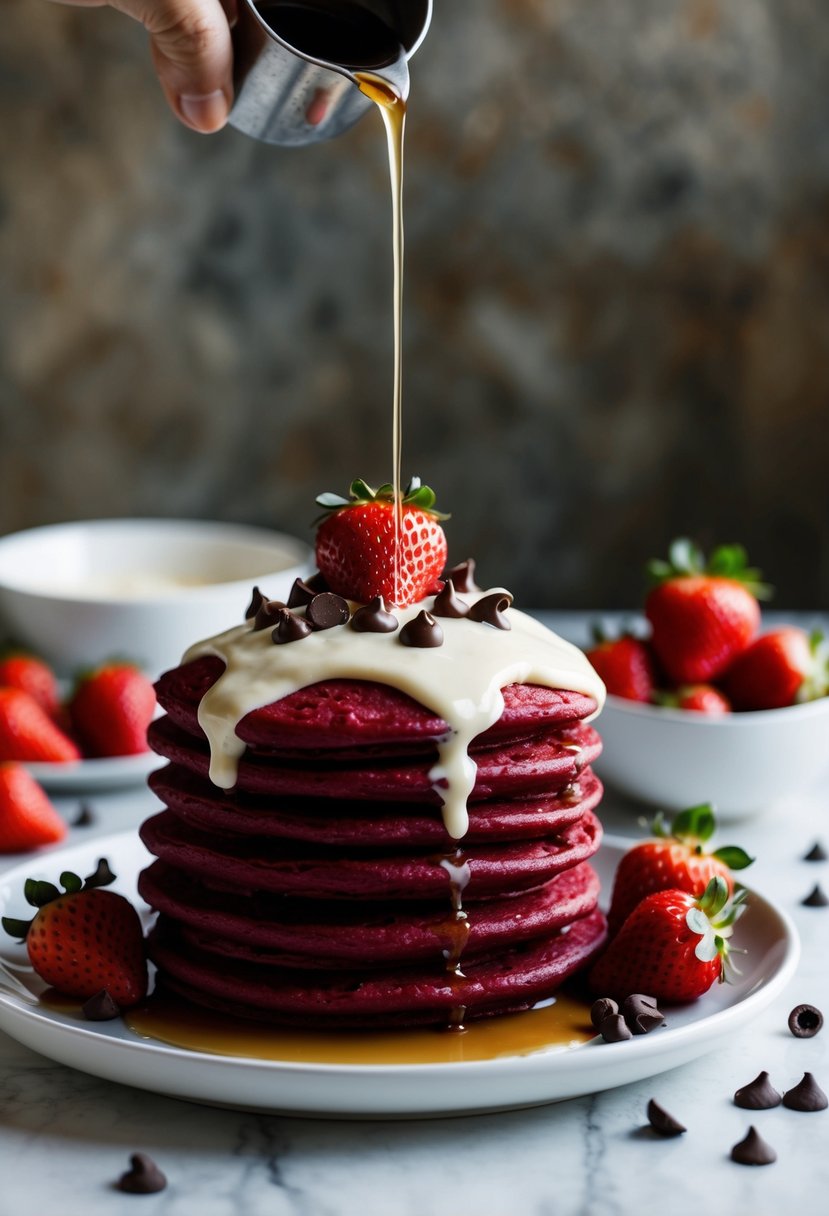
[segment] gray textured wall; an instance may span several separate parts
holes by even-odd
[[[618,606],[637,602],[642,561],[680,531],[704,540],[743,538],[789,605],[829,607],[829,7],[822,0],[438,0],[432,30],[415,60],[408,148],[405,468],[431,481],[452,518],[450,555],[476,554],[485,580],[509,584],[525,604]],[[210,515],[306,531],[318,489],[344,489],[353,474],[384,481],[390,474],[391,361],[389,215],[382,130],[373,114],[342,139],[308,150],[271,150],[230,131],[205,139],[180,128],[163,107],[139,28],[112,11],[60,9],[36,0],[2,0],[0,31],[0,531],[66,518],[121,514]]]

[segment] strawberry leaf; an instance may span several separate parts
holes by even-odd
[[[25,942],[31,922],[8,917],[2,917],[2,926],[6,933],[15,938],[20,942]]]
[[[714,834],[716,823],[713,808],[709,802],[689,808],[678,813],[671,824],[670,833],[675,838],[684,842],[693,840],[702,844]]]
[[[60,897],[61,893],[55,885],[49,882],[32,879],[26,879],[24,886],[24,896],[27,902],[33,906],[39,908]]]
[[[64,888],[67,894],[72,894],[81,890],[83,885],[82,881],[78,875],[66,870],[60,876],[59,881]]]
[[[725,846],[715,851],[712,855],[729,867],[732,870],[738,870],[743,869],[752,864],[755,859],[748,854],[745,850],[738,846]]]

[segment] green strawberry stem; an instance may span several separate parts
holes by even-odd
[[[721,960],[719,982],[728,982],[734,973],[739,974],[731,958],[728,940],[732,934],[734,925],[745,909],[746,892],[743,888],[729,900],[727,883],[719,874],[710,880],[703,895],[690,906],[685,919],[687,927],[701,938],[693,951],[701,962],[712,962],[718,955]]]
[[[316,503],[324,509],[326,513],[372,502],[386,502],[393,504],[395,500],[394,486],[390,483],[386,483],[375,489],[362,479],[357,477],[351,484],[348,498],[329,492],[324,492],[316,497]],[[446,520],[450,516],[435,509],[436,495],[430,487],[423,485],[419,477],[412,477],[400,500],[402,506],[413,506],[440,520]]]
[[[670,823],[666,823],[662,813],[658,813],[650,827],[653,835],[661,839],[673,839],[692,849],[698,856],[703,854],[703,844],[711,838],[716,828],[716,819],[713,804],[705,803],[678,812]],[[733,870],[743,869],[752,864],[754,860],[741,846],[728,845],[718,849],[711,854]]]
[[[112,872],[106,859],[102,858],[98,862],[95,871],[83,880],[76,874],[70,871],[65,871],[59,876],[63,892],[54,884],[45,880],[27,879],[24,884],[24,897],[31,906],[39,909],[64,895],[76,894],[82,891],[108,886],[114,881],[116,876]],[[4,916],[0,922],[7,933],[21,941],[25,940],[32,922]]]
[[[722,545],[715,548],[707,562],[702,550],[687,538],[676,538],[669,547],[668,560],[654,559],[647,563],[646,570],[650,586],[656,586],[666,581],[679,577],[701,575],[732,579],[743,584],[758,599],[770,599],[773,593],[771,586],[763,582],[760,570],[749,566],[745,548],[738,544]]]

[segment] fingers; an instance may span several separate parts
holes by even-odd
[[[150,35],[152,59],[164,93],[173,111],[191,129],[204,133],[216,131],[225,125],[233,97],[230,25],[235,21],[238,0],[59,0],[64,3],[91,6],[107,3],[142,23]]]

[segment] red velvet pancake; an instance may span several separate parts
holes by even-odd
[[[333,846],[366,849],[401,847],[448,849],[453,843],[434,807],[411,804],[391,804],[303,798],[279,799],[236,791],[231,798],[208,781],[174,764],[152,773],[148,782],[161,801],[183,820],[201,831],[301,841],[314,841]],[[519,840],[549,836],[576,822],[599,803],[603,787],[589,768],[576,781],[557,794],[528,800],[484,801],[469,805],[469,829],[464,839],[465,846],[498,839]]]
[[[144,821],[139,834],[150,852],[174,866],[231,889],[262,891],[310,899],[358,899],[443,900],[448,907],[451,895],[449,875],[440,855],[406,851],[390,855],[287,843],[263,851],[259,840],[203,833],[185,824],[168,810]],[[471,877],[464,891],[464,901],[508,894],[540,885],[561,872],[590,858],[599,847],[602,831],[598,820],[589,812],[575,824],[549,839],[477,847],[468,856]]]
[[[458,922],[442,907],[393,903],[344,905],[342,901],[289,901],[260,894],[246,897],[210,886],[158,860],[139,877],[139,893],[150,904],[181,927],[182,937],[206,952],[256,961],[262,951],[270,964],[293,968],[379,968],[425,960],[442,966],[446,951],[457,943]],[[475,906],[469,921],[463,957],[465,962],[550,933],[595,909],[600,885],[589,863],[571,868],[533,891]]]
[[[440,798],[429,777],[433,759],[416,756],[408,764],[401,761],[335,764],[318,758],[311,766],[277,755],[248,751],[239,762],[237,786],[243,791],[274,796],[441,804]],[[477,763],[477,779],[470,801],[520,797],[560,790],[577,779],[581,771],[599,755],[601,746],[596,730],[580,722],[553,727],[528,739],[471,752]],[[209,757],[207,745],[191,738],[165,718],[153,722],[147,735],[152,749],[184,768],[204,776],[208,775]]]
[[[407,751],[418,743],[425,745],[447,736],[450,729],[445,721],[397,689],[369,681],[333,680],[304,687],[279,701],[248,713],[238,726],[238,736],[248,744],[279,751],[311,751],[320,756],[329,749],[342,755],[350,748],[384,747],[387,754],[398,754],[402,743]],[[503,690],[504,710],[498,722],[480,738],[482,743],[517,737],[534,729],[585,718],[596,710],[596,702],[583,694],[529,685],[511,685]],[[221,658],[205,656],[162,675],[156,686],[159,703],[174,723],[193,736],[202,734],[197,719],[198,702],[225,669]]]
[[[310,1028],[369,1028],[381,1026],[447,1024],[458,1006],[466,1007],[465,1020],[526,1008],[550,995],[570,975],[587,964],[602,945],[606,933],[604,917],[596,910],[550,936],[504,951],[496,959],[473,963],[457,978],[429,967],[375,972],[369,978],[362,971],[313,973],[225,959],[217,969],[215,958],[182,941],[178,933],[165,924],[152,932],[149,942],[149,954],[164,976],[164,983],[194,1001],[244,1017],[262,1018]]]

